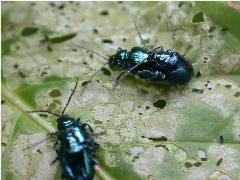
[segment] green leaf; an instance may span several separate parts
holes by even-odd
[[[240,30],[239,32],[240,26],[239,21],[240,17],[240,13],[236,10],[229,7],[228,7],[226,2],[196,2],[196,8],[197,8],[206,13],[206,15],[210,17],[212,21],[221,26],[221,27],[226,29],[238,38],[239,41],[240,39]]]
[[[56,156],[53,146],[56,139],[47,139],[47,133],[56,131],[57,127],[56,118],[45,114],[36,114],[27,112],[36,109],[44,109],[57,113],[61,113],[75,84],[76,77],[79,77],[79,85],[66,111],[68,115],[76,118],[80,117],[80,121],[89,123],[94,130],[100,136],[94,136],[95,140],[101,144],[96,154],[99,166],[94,179],[231,179],[238,179],[240,175],[240,112],[240,65],[239,16],[234,9],[228,7],[222,2],[85,2],[61,2],[57,3],[39,2],[3,2],[2,7],[3,12],[1,88],[2,106],[1,126],[2,158],[2,179],[50,179],[57,180],[61,179],[62,169],[59,163],[49,166]],[[134,47],[143,47],[129,15],[133,16],[148,47],[157,47],[162,46],[166,49],[172,49],[184,55],[194,67],[194,77],[186,86],[176,87],[171,86],[167,81],[157,82],[143,80],[133,75],[129,75],[123,79],[114,92],[111,87],[121,71],[102,67],[105,61],[96,55],[82,49],[83,46],[107,57],[116,53],[118,46],[129,50]],[[98,70],[99,72],[87,86],[82,96],[83,85]],[[27,32],[27,39],[20,36],[23,30]],[[30,36],[35,26],[39,28],[34,35]]]

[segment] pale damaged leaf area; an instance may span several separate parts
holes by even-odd
[[[222,2],[209,3],[173,2],[2,2],[2,15],[2,123],[2,179],[61,179],[62,170],[58,162],[50,166],[56,155],[53,146],[55,139],[46,138],[49,132],[56,130],[56,119],[48,115],[29,114],[25,111],[37,109],[46,109],[59,114],[65,105],[75,82],[75,77],[80,77],[80,84],[86,81],[97,70],[106,62],[102,59],[79,47],[84,46],[107,56],[115,53],[118,47],[129,49],[135,46],[142,46],[133,23],[134,18],[138,24],[146,45],[154,48],[161,45],[166,49],[171,48],[184,55],[192,64],[194,68],[194,77],[185,87],[174,87],[165,82],[152,82],[140,79],[132,75],[127,76],[113,92],[112,86],[120,71],[112,71],[108,66],[100,72],[87,87],[85,93],[80,98],[81,84],[66,112],[75,118],[80,117],[82,122],[87,122],[92,126],[96,133],[106,131],[95,138],[101,145],[97,153],[97,159],[101,168],[114,179],[238,179],[240,175],[240,87],[240,43],[238,31],[238,24],[233,25],[214,11],[215,7],[222,9],[229,21],[236,22],[240,17],[239,13]]]

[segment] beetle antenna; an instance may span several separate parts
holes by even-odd
[[[62,116],[63,116],[65,111],[69,104],[71,100],[71,99],[75,92],[77,87],[79,78],[77,78],[77,80],[75,84],[74,89],[73,89],[71,94],[62,112]]]
[[[95,51],[82,46],[80,46],[80,48],[85,49],[85,50],[90,52],[102,58],[108,62],[109,60],[110,59],[106,57]]]
[[[84,82],[84,84],[81,84],[84,86],[80,94],[81,97],[82,95],[85,91],[88,84],[92,81],[93,77],[99,73],[102,69],[103,68],[109,63],[107,62],[103,64],[103,66],[94,72],[87,81]]]
[[[32,111],[26,111],[29,113],[47,113],[58,117],[62,117],[61,116],[55,113],[53,113],[47,110],[36,110]]]
[[[122,71],[117,78],[113,86],[113,91],[115,89],[117,85],[121,82],[121,80],[134,70],[142,64],[146,62],[146,60],[149,60],[147,58],[143,60],[139,63],[134,66],[128,70]]]
[[[147,49],[144,41],[138,27],[136,22],[137,21],[133,20],[135,27],[138,33],[138,37],[139,36],[144,47],[144,49]]]

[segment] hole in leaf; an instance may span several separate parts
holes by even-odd
[[[163,99],[161,99],[153,103],[153,106],[158,108],[163,109],[166,105],[166,101]]]
[[[203,22],[204,21],[203,12],[200,12],[196,13],[193,17],[192,22],[195,23]]]

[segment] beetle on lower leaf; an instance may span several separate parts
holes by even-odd
[[[181,55],[178,52],[171,50],[164,51],[164,49],[162,46],[155,48],[151,50],[147,48],[143,40],[139,30],[135,21],[134,22],[135,26],[137,30],[139,36],[144,47],[143,48],[139,47],[134,47],[129,51],[119,48],[116,54],[111,56],[109,58],[105,57],[98,53],[92,50],[88,49],[84,47],[80,47],[92,53],[101,57],[107,61],[104,65],[105,67],[108,63],[110,67],[119,67],[123,70],[117,78],[113,86],[113,89],[119,84],[122,79],[130,73],[136,74],[138,76],[142,79],[147,79],[151,80],[156,81],[168,80],[172,85],[184,85],[188,83],[191,79],[193,75],[193,68],[191,64]],[[90,82],[99,70],[91,76],[88,82]]]
[[[86,130],[86,125],[93,134],[93,131],[89,124],[80,122],[80,118],[76,119],[64,114],[67,107],[77,87],[78,79],[77,80],[75,86],[61,115],[50,112],[51,111],[44,110],[28,111],[31,113],[39,112],[40,113],[47,113],[58,117],[57,121],[57,125],[58,131],[49,135],[53,136],[57,136],[58,140],[54,146],[56,150],[57,154],[57,160],[59,160],[63,169],[64,174],[68,180],[88,180],[93,179],[95,171],[94,169],[97,165],[96,161],[94,158],[94,154],[96,150],[99,146],[99,144],[93,140],[93,139]]]

